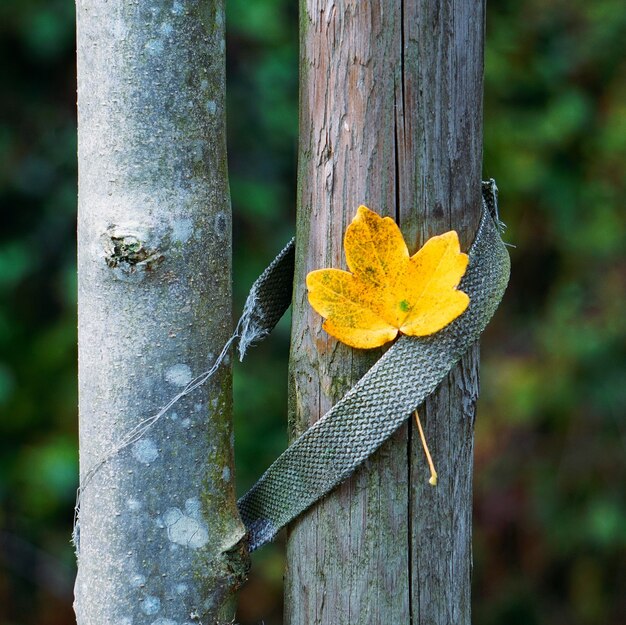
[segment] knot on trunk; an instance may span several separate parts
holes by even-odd
[[[113,225],[109,227],[103,237],[104,253],[105,261],[108,267],[115,270],[116,275],[119,279],[127,281],[131,280],[136,281],[142,280],[162,263],[165,257],[155,236],[147,232],[142,232],[138,227]]]

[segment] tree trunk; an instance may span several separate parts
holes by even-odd
[[[222,1],[199,3],[159,0],[148,3],[120,0],[78,0],[79,208],[79,333],[81,478],[138,423],[153,415],[197,374],[208,369],[231,332],[231,220],[226,161],[224,93],[224,18]],[[206,385],[184,398],[135,443],[118,452],[98,470],[82,491],[79,562],[75,606],[79,625],[165,625],[226,622],[227,601],[244,576],[248,560],[240,543],[245,531],[236,511],[231,432],[231,369],[226,363]]]
[[[470,245],[481,213],[482,99],[484,7],[481,1],[460,0],[449,2],[371,0],[335,3],[301,0],[301,113],[296,275],[290,373],[291,436],[295,436],[321,417],[354,383],[380,354],[351,349],[335,341],[321,329],[321,320],[306,302],[305,275],[314,268],[345,267],[342,241],[345,230],[360,203],[398,220],[412,254],[428,237],[455,228],[465,249]],[[428,485],[428,469],[414,424],[410,421],[350,479],[290,527],[285,613],[287,625],[343,625],[392,624],[466,625],[470,624],[471,526],[473,425],[478,387],[478,348],[465,357],[419,411],[439,474],[438,487]]]

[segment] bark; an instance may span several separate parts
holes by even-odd
[[[298,234],[290,374],[290,424],[293,437],[317,420],[336,402],[381,354],[349,349],[328,336],[306,300],[305,277],[310,269],[345,266],[342,244],[344,231],[360,203],[398,220],[412,254],[428,237],[455,227],[466,250],[472,240],[480,213],[484,5],[480,2],[457,0],[450,2],[371,0],[332,2],[301,0],[301,75]],[[290,527],[285,611],[287,625],[348,625],[424,623],[431,625],[470,624],[471,522],[473,425],[478,387],[478,348],[469,353],[419,411],[440,476],[436,489],[427,484],[428,472],[419,438],[410,421],[350,479]]]
[[[79,210],[79,316],[80,460],[82,476],[142,419],[152,416],[195,375],[207,369],[231,333],[231,219],[226,160],[224,94],[224,19],[222,2],[78,0]],[[79,564],[75,607],[79,625],[177,625],[200,622],[204,625],[227,621],[225,604],[246,575],[247,558],[241,540],[245,532],[237,514],[233,485],[231,366],[226,363],[205,386],[182,400],[141,439],[104,464],[82,493]]]

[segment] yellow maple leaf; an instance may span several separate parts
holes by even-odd
[[[382,217],[364,206],[360,206],[355,217],[346,230],[344,244],[347,263],[350,272],[336,269],[323,269],[310,272],[306,280],[310,305],[325,319],[323,329],[339,340],[355,348],[374,348],[394,339],[399,332],[412,336],[427,336],[442,329],[465,311],[469,303],[469,296],[456,288],[467,268],[468,256],[461,252],[457,233],[453,231],[430,238],[419,251],[411,257],[397,224],[389,217]]]

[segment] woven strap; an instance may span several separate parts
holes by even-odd
[[[251,551],[272,540],[278,531],[343,481],[394,433],[420,404],[430,395],[467,350],[476,342],[496,310],[508,283],[510,268],[509,255],[500,237],[495,182],[483,183],[483,212],[476,236],[469,252],[469,266],[459,288],[469,295],[470,303],[466,312],[441,331],[428,337],[401,337],[333,408],[291,444],[238,503],[240,514],[249,534],[249,546]],[[288,307],[293,283],[294,245],[293,240],[263,273],[251,290],[241,322],[240,354],[242,358],[251,343],[268,334]]]

